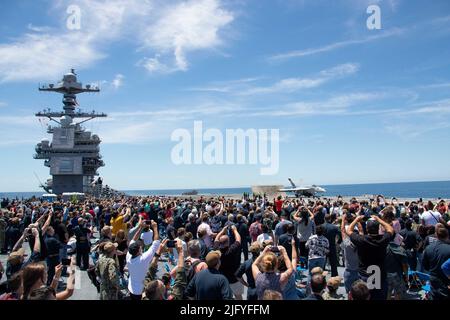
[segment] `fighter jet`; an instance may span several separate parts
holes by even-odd
[[[279,189],[280,192],[291,192],[295,194],[295,197],[315,197],[319,196],[316,194],[325,192],[327,191],[323,188],[319,186],[314,185],[308,186],[303,186],[297,187],[290,177],[288,179],[289,181],[292,187],[293,188],[287,188]]]

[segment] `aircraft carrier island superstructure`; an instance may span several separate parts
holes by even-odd
[[[74,111],[78,105],[76,94],[87,92],[100,92],[99,88],[92,85],[83,86],[81,82],[77,82],[77,76],[73,68],[69,73],[65,74],[62,80],[56,84],[51,84],[40,86],[39,91],[55,92],[63,94],[63,111],[53,112],[49,109],[36,114],[37,117],[45,117],[57,124],[53,126],[48,125],[47,132],[52,135],[52,141],[44,139],[36,145],[34,159],[45,159],[45,166],[49,167],[52,179],[47,180],[47,185],[43,185],[44,189],[57,195],[68,192],[76,192],[94,194],[95,178],[98,174],[97,169],[105,165],[99,152],[101,139],[96,135],[84,129],[80,124],[98,117],[107,117],[104,113]],[[81,121],[76,122],[77,118]]]

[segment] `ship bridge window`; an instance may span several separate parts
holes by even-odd
[[[61,173],[69,173],[73,172],[73,160],[61,160],[60,163],[60,168],[59,168]]]

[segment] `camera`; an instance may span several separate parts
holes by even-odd
[[[169,240],[167,243],[167,247],[170,248],[175,248],[176,244],[176,240]]]

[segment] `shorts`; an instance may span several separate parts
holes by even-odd
[[[406,286],[404,281],[403,278],[396,273],[388,273],[387,275],[388,289],[388,295],[393,294],[403,296],[406,292]]]
[[[244,292],[244,285],[239,281],[236,282],[230,285],[231,289],[234,295],[237,296],[242,296]]]

